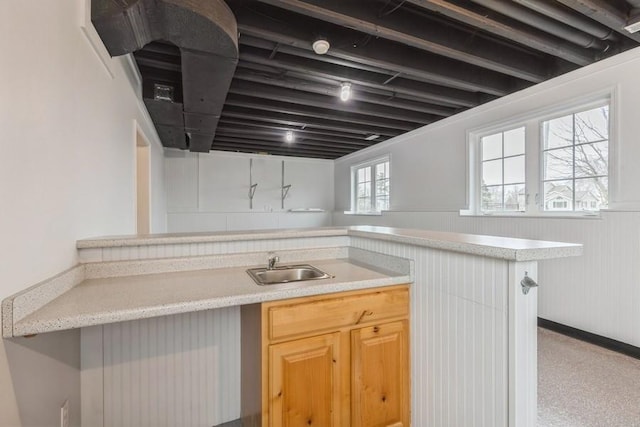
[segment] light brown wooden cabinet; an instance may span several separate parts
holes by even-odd
[[[409,410],[410,404],[408,358],[408,340],[407,321],[405,320],[351,330],[352,345],[351,366],[351,427],[387,426],[402,427],[409,427]]]
[[[408,427],[410,422],[409,349],[409,285],[388,287],[276,301],[243,308],[243,417],[245,424],[266,427]],[[253,371],[247,364],[261,366],[259,385],[245,377],[244,370]],[[259,324],[259,348],[255,344],[256,334],[245,334],[244,328],[255,324]]]

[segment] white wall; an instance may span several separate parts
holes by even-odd
[[[640,158],[640,83],[640,49],[636,49],[417,130],[371,148],[337,160],[335,164],[336,210],[333,221],[335,225],[372,224],[435,229],[585,243],[585,255],[579,259],[541,262],[539,275],[541,283],[539,312],[541,317],[640,346],[640,288],[637,284],[640,261],[640,169],[637,165]],[[524,116],[601,92],[614,90],[613,112],[614,116],[612,170],[610,184],[612,212],[604,213],[601,219],[499,218],[460,217],[459,210],[467,207],[467,132],[507,120]],[[340,213],[350,208],[350,166],[385,154],[391,154],[391,212],[379,217],[352,216]]]
[[[124,59],[109,59],[98,41],[96,51],[82,27],[86,25],[86,0],[68,0],[52,2],[37,0],[5,0],[0,3],[0,81],[4,82],[0,102],[0,286],[1,299],[73,266],[77,261],[76,240],[92,236],[133,233],[135,226],[135,137],[136,121],[151,143],[153,186],[152,191],[153,231],[164,231],[165,215],[164,203],[162,149],[132,86],[132,74],[126,71]],[[46,334],[29,339],[2,340],[0,348],[0,426],[53,426],[59,424],[59,407],[66,398],[70,398],[71,424],[77,426],[80,422],[80,348],[79,331]]]
[[[174,150],[165,150],[165,171],[167,195],[168,230],[172,232],[210,231],[321,226],[331,225],[331,213],[334,201],[333,161],[290,157],[214,152],[200,154]],[[249,169],[250,159],[253,160],[253,182],[258,184],[253,201],[253,209],[250,209],[248,194],[250,182]],[[285,201],[284,210],[281,207],[282,162],[285,161],[285,185],[291,184],[291,188]],[[317,208],[326,211],[297,213],[289,212],[293,208]]]

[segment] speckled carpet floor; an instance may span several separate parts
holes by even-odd
[[[538,427],[640,427],[640,360],[636,359],[544,329],[538,328],[538,361],[539,365],[538,392]]]

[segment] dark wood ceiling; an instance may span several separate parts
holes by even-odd
[[[640,0],[290,0],[227,0],[238,21],[240,59],[228,94],[211,149],[334,159],[618,53],[640,44],[640,33],[632,34],[623,29],[637,16]],[[180,52],[175,46],[161,42],[154,42],[133,54],[143,77],[145,94],[153,90],[154,83],[166,83],[175,87],[175,97],[180,99],[182,83]],[[312,42],[319,38],[327,39],[332,47],[324,56],[313,53]],[[341,102],[338,96],[342,82],[351,82],[353,96],[348,102]],[[287,130],[293,131],[296,140],[288,144],[284,138]]]

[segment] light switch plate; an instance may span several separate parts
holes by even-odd
[[[60,427],[69,427],[69,404],[68,399],[64,401],[64,402],[60,409]]]

